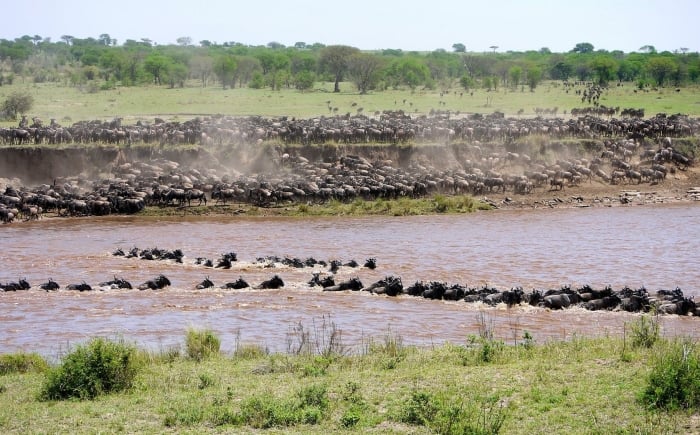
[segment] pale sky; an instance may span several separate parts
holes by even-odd
[[[634,51],[651,44],[659,51],[688,48],[690,52],[700,51],[700,0],[588,0],[584,1],[510,0],[447,1],[315,0],[223,0],[203,1],[183,0],[153,1],[117,0],[106,2],[94,0],[10,0],[3,5],[0,38],[11,40],[24,35],[48,37],[56,43],[63,34],[85,39],[107,33],[121,45],[125,40],[147,38],[158,44],[175,44],[177,37],[190,37],[195,44],[204,39],[219,43],[234,41],[249,45],[265,45],[273,40],[292,47],[296,42],[349,45],[365,50],[394,48],[406,51],[452,50],[452,44],[460,42],[473,52],[491,51],[490,46],[498,46],[498,52],[534,50],[546,47],[555,52],[568,52],[579,42],[590,42],[596,49]]]

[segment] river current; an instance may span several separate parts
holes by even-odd
[[[254,261],[259,257],[274,256],[363,262],[370,257],[377,258],[377,269],[341,267],[335,282],[357,276],[366,286],[388,275],[400,276],[406,287],[417,280],[434,280],[477,287],[488,285],[503,289],[521,285],[526,291],[589,284],[594,287],[645,287],[650,291],[680,287],[686,295],[700,296],[700,208],[692,204],[539,210],[511,210],[444,216],[342,218],[259,218],[234,217],[160,218],[116,217],[51,219],[0,226],[0,283],[26,278],[33,286],[32,290],[0,293],[0,353],[24,350],[57,357],[72,345],[94,336],[121,337],[155,351],[182,345],[187,327],[211,328],[222,338],[222,350],[231,351],[238,342],[263,344],[273,351],[286,351],[291,331],[300,324],[310,330],[320,330],[323,321],[334,323],[348,348],[391,334],[400,335],[406,344],[462,343],[486,321],[493,326],[497,336],[512,344],[527,331],[538,341],[570,338],[574,335],[619,335],[636,314],[589,311],[577,308],[557,312],[533,307],[495,308],[461,302],[432,301],[406,296],[393,298],[361,292],[323,292],[306,284],[314,271],[327,272],[327,268],[264,267]],[[170,279],[172,286],[160,291],[121,290],[65,291],[67,284],[86,282],[94,287],[117,276],[137,285],[162,273]],[[185,255],[183,264],[112,256],[113,250],[143,248],[181,249]],[[700,319],[664,315],[661,328],[665,335],[699,335]],[[253,286],[277,273],[287,284],[280,290],[224,290],[217,287],[241,276]],[[195,265],[195,257],[215,259],[227,252],[236,252],[238,260],[229,271]],[[59,292],[46,293],[37,288],[51,277],[63,287]],[[216,285],[217,289],[194,290],[207,275]]]

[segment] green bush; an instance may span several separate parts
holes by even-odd
[[[645,388],[640,399],[651,408],[658,408],[671,410],[682,409],[700,408],[700,357],[696,344],[687,339],[671,341],[657,354]]]
[[[640,348],[639,347],[650,348],[659,340],[660,334],[660,326],[657,318],[653,318],[647,315],[643,315],[631,324],[632,342],[633,347]]]
[[[328,409],[329,403],[325,386],[317,385],[312,385],[298,392],[296,399],[281,399],[268,395],[250,398],[242,402],[239,421],[254,428],[265,429],[276,427],[286,427],[298,424],[318,424],[324,417]]]
[[[496,397],[465,399],[462,394],[447,392],[434,393],[423,391],[413,391],[410,398],[406,400],[398,413],[398,421],[408,424],[424,426],[439,434],[495,434],[499,433],[505,421],[506,413],[504,408]]]
[[[198,330],[190,328],[187,332],[186,337],[186,352],[189,357],[197,361],[201,361],[214,355],[218,355],[220,351],[220,340],[213,331],[208,329],[202,330]]]
[[[101,338],[96,338],[84,345],[80,345],[64,357],[60,365],[48,371],[39,397],[44,400],[57,400],[73,398],[86,399],[91,399],[103,394],[125,390],[131,387],[140,367],[136,348],[121,341],[112,341]]]
[[[20,353],[0,355],[0,375],[15,373],[42,372],[48,370],[48,364],[44,358],[35,353],[28,353],[20,352]]]

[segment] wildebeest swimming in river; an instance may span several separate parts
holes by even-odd
[[[203,289],[214,287],[214,283],[211,281],[209,277],[206,277],[203,281],[196,286],[196,289],[200,290]]]
[[[248,283],[241,277],[239,277],[236,281],[227,283],[220,287],[223,289],[241,289],[250,287]]]
[[[138,290],[145,290],[149,289],[153,290],[162,289],[166,287],[171,285],[170,280],[165,276],[161,274],[157,277],[155,279],[149,280],[138,286]]]
[[[102,287],[109,287],[112,289],[131,289],[133,288],[130,282],[122,278],[118,278],[115,276],[113,280],[100,283],[99,285]]]
[[[48,282],[43,283],[39,286],[41,290],[50,291],[54,291],[60,289],[60,285],[54,281],[52,280],[54,279],[49,278]]]
[[[26,279],[21,279],[17,282],[10,282],[4,285],[0,284],[0,288],[5,291],[6,291],[29,290],[31,287],[29,283],[28,283]]]
[[[278,275],[274,275],[271,279],[263,281],[263,282],[256,287],[256,289],[278,289],[284,286],[284,282],[283,281]]]
[[[74,290],[83,292],[84,291],[91,291],[92,287],[88,284],[83,281],[82,283],[78,284],[71,284],[66,287],[67,290]]]

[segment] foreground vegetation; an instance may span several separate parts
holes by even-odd
[[[211,205],[205,206],[179,207],[170,207],[148,206],[138,216],[179,216],[234,215],[257,216],[315,217],[328,216],[410,216],[436,214],[446,214],[469,213],[481,210],[492,210],[492,205],[465,195],[448,196],[444,195],[436,195],[431,197],[421,198],[378,199],[370,201],[363,200],[358,198],[351,202],[345,202],[334,200],[321,204],[294,204],[283,207],[258,207],[248,204]]]
[[[479,333],[460,344],[445,344],[427,349],[404,346],[400,335],[388,332],[382,337],[364,341],[361,350],[350,353],[341,341],[342,331],[328,319],[311,329],[299,324],[290,335],[288,354],[268,354],[265,349],[238,341],[231,356],[220,354],[218,337],[210,330],[188,330],[184,349],[168,349],[156,354],[138,350],[125,342],[94,339],[65,356],[60,364],[47,368],[35,354],[20,354],[0,356],[0,396],[8,406],[0,407],[0,428],[4,433],[49,432],[93,433],[99,431],[135,433],[173,431],[193,433],[269,429],[309,433],[349,432],[440,433],[673,433],[698,431],[698,410],[700,406],[700,352],[690,340],[660,338],[654,318],[643,317],[627,327],[627,338],[576,338],[566,342],[539,343],[528,333],[511,345],[495,340],[485,318]],[[101,390],[64,388],[79,379],[86,386],[102,385]],[[119,379],[109,390],[103,380],[115,378]]]

